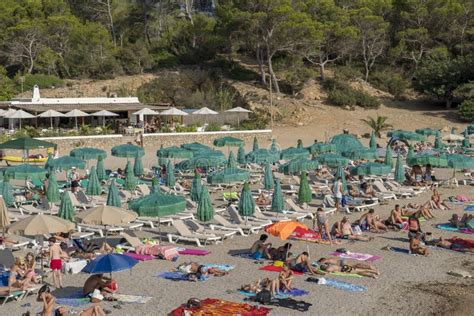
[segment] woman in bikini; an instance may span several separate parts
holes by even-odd
[[[359,235],[355,234],[350,223],[349,222],[348,217],[344,216],[341,221],[337,221],[333,226],[333,231],[334,235],[340,238],[350,240],[355,240],[369,242],[367,241],[373,240],[373,237],[371,237],[364,235]]]
[[[319,266],[321,270],[328,273],[335,272],[351,273],[373,278],[378,278],[380,272],[373,266],[363,263],[348,263],[344,260],[340,260],[335,258],[321,258],[318,262]]]
[[[25,257],[25,266],[26,268],[24,280],[29,283],[35,284],[37,283],[35,270],[36,262],[34,254],[30,251]]]
[[[437,189],[434,189],[430,200],[431,208],[435,209],[446,210],[451,210],[451,208],[447,205],[445,201],[441,200],[441,197]]]
[[[285,292],[290,292],[292,289],[292,285],[291,287],[293,277],[293,273],[289,267],[285,264],[282,271],[280,272],[279,277],[279,288]]]
[[[263,278],[265,279],[261,280],[260,279],[255,282],[241,286],[240,290],[247,292],[253,293],[257,293],[263,290],[269,290],[273,297],[274,296],[280,292],[280,288],[279,286],[280,284],[279,279],[276,279],[272,280],[268,278]]]

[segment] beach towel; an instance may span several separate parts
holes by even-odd
[[[281,267],[277,267],[273,265],[268,265],[260,268],[258,269],[261,270],[275,272],[280,272],[284,269]],[[303,275],[303,273],[296,271],[292,270],[293,274],[296,275]]]
[[[354,284],[346,282],[333,279],[321,278],[315,278],[311,277],[306,279],[306,281],[311,282],[317,283],[318,284],[332,287],[346,291],[353,292],[360,292],[367,291],[367,287]]]
[[[389,247],[389,249],[387,250],[399,253],[409,254],[410,253],[409,249],[402,248],[398,247]]]
[[[436,228],[447,231],[453,232],[457,232],[467,234],[474,234],[474,230],[472,230],[468,228],[463,228],[459,229],[455,227],[450,224],[439,224],[435,226],[437,227]]]
[[[239,303],[218,299],[207,298],[201,301],[201,307],[197,308],[188,308],[183,305],[177,308],[171,312],[171,316],[182,316],[187,312],[191,315],[198,315],[215,316],[230,315],[253,316],[264,316],[269,314],[272,309],[271,308],[254,306],[246,303]]]
[[[55,302],[59,305],[65,305],[75,307],[79,307],[87,305],[91,303],[90,298],[85,296],[84,295],[81,289],[77,291],[61,297],[57,297]]]
[[[220,264],[201,264],[207,268],[212,268],[219,269],[219,270],[228,272],[234,269],[236,267],[232,265]]]
[[[124,255],[133,258],[139,261],[148,261],[154,259],[155,257],[151,255],[138,254],[133,252],[126,252],[122,254]]]
[[[160,273],[156,276],[158,277],[169,280],[178,281],[190,281],[189,276],[186,274],[179,272],[162,272],[164,273]],[[203,275],[202,274],[199,280],[200,281],[204,281],[208,280],[208,277]]]
[[[466,211],[474,211],[474,205],[469,205],[463,210]]]
[[[152,298],[153,297],[136,295],[118,294],[114,294],[111,296],[119,302],[126,303],[145,304],[149,302]]]
[[[329,274],[329,275],[345,277],[357,278],[361,278],[364,276],[355,273],[339,272],[334,272],[328,273],[318,268],[317,271],[323,273]]]
[[[360,261],[366,261],[373,262],[379,260],[381,257],[368,254],[360,253],[355,253],[349,252],[345,253],[337,252],[333,252],[329,255],[333,256],[338,257],[345,259],[352,259]]]
[[[309,294],[309,292],[301,289],[293,288],[290,292],[286,292],[280,291],[280,293],[276,294],[275,297],[279,299],[284,298],[302,296],[304,296]],[[249,292],[240,290],[239,289],[239,293],[248,297],[255,297],[256,295],[256,293]]]
[[[207,250],[198,249],[182,248],[177,248],[179,254],[182,255],[189,255],[200,256],[204,256],[210,254],[211,252]]]
[[[474,248],[474,240],[470,239],[465,239],[455,237],[446,240],[454,244],[456,244],[464,248]]]
[[[173,246],[148,245],[147,245],[142,245],[135,247],[135,252],[138,254],[155,256],[159,256],[164,258],[167,260],[172,261],[176,261],[176,260],[179,256],[179,255],[177,247]]]

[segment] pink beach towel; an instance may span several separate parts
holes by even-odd
[[[132,252],[126,252],[123,254],[129,257],[130,257],[139,261],[148,261],[154,259],[154,257],[150,255],[139,254]]]
[[[330,255],[338,257],[345,259],[352,259],[360,261],[366,261],[373,262],[378,260],[382,258],[381,257],[368,254],[360,253],[352,253],[350,252],[348,253],[334,252],[330,254]]]
[[[173,260],[179,256],[178,252],[178,248],[173,246],[146,245],[143,245],[135,247],[135,252],[138,254],[146,255],[159,256],[159,255],[163,257],[167,260]]]
[[[207,250],[196,249],[184,248],[178,248],[178,253],[181,255],[189,255],[200,256],[204,256],[210,254],[211,252]]]

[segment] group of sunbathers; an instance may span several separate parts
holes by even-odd
[[[175,270],[184,274],[186,278],[190,281],[198,281],[208,276],[215,276],[220,277],[228,274],[228,271],[225,271],[218,268],[213,267],[209,267],[205,265],[202,265],[196,262],[190,262],[184,263],[179,265]]]

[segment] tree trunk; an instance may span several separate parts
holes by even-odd
[[[326,80],[325,79],[325,65],[324,63],[320,63],[319,65],[320,71],[320,76],[322,81]]]
[[[446,101],[446,108],[449,109],[451,108],[452,104],[452,100],[451,98],[447,98]]]
[[[273,70],[272,63],[272,59],[273,55],[272,55],[267,52],[267,62],[268,68],[270,75],[270,80],[272,80],[275,88],[275,92],[278,93],[280,93],[280,89],[278,84],[276,76]]]
[[[107,0],[107,9],[109,20],[110,25],[110,29],[114,46],[116,46],[116,40],[114,24],[113,19],[112,13],[111,0]]]
[[[370,68],[367,62],[365,62],[365,76],[364,78],[365,82],[368,82],[369,72],[370,72]]]
[[[259,45],[257,45],[256,54],[257,59],[259,67],[259,69],[261,77],[262,84],[264,85],[268,84],[266,82],[266,75],[265,70],[263,64],[263,60],[262,51]]]

